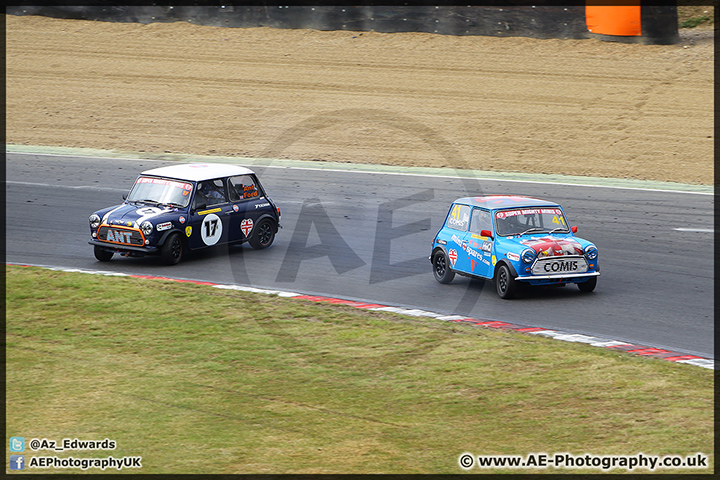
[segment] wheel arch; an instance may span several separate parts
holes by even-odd
[[[160,239],[157,244],[158,249],[164,245],[167,240],[172,234],[176,233],[178,234],[185,249],[189,251],[189,244],[187,236],[183,230],[177,228],[173,228],[165,232]]]
[[[433,259],[433,257],[438,253],[436,252],[441,251],[447,255],[447,251],[442,246],[438,245],[433,249],[430,258],[431,263]]]
[[[258,224],[266,219],[270,219],[272,221],[274,228],[274,233],[278,233],[279,229],[279,222],[277,218],[273,215],[269,213],[265,213],[261,215],[260,215],[254,223]]]
[[[507,266],[510,272],[513,277],[517,278],[518,276],[517,272],[512,264],[512,263],[505,259],[501,259],[499,260],[498,260],[494,268],[493,274],[493,278],[496,278],[497,274],[498,271],[501,265],[503,265]]]

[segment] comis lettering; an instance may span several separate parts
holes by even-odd
[[[544,266],[544,270],[547,272],[557,272],[574,271],[578,270],[578,261],[570,261],[568,262],[556,262],[546,263]]]

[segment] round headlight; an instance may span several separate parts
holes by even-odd
[[[101,218],[97,215],[96,214],[92,214],[89,218],[89,222],[91,229],[95,229],[99,226],[101,222]]]
[[[150,221],[146,221],[141,224],[140,228],[143,233],[143,234],[147,236],[151,234],[153,230],[153,226],[151,222]]]
[[[585,253],[586,257],[590,260],[594,260],[598,255],[598,251],[597,249],[593,244],[589,245],[585,248]]]
[[[527,249],[522,252],[521,258],[522,257],[523,262],[527,263],[531,263],[535,260],[536,254],[535,250],[531,249]]]

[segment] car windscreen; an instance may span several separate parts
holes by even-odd
[[[133,202],[184,207],[188,205],[190,200],[193,187],[191,183],[183,182],[178,180],[141,176],[136,181],[128,196],[127,200]]]
[[[525,233],[547,233],[552,231],[566,233],[570,231],[561,209],[550,207],[529,207],[527,208],[522,208],[503,210],[495,212],[496,231],[498,235],[505,236],[517,235]]]

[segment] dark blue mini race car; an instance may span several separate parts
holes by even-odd
[[[177,264],[186,252],[216,245],[249,243],[255,250],[271,246],[279,227],[280,211],[266,193],[253,171],[241,166],[221,164],[184,164],[152,169],[141,173],[122,204],[96,211],[89,218],[91,238],[89,243],[94,246],[95,257],[101,261],[109,261],[116,252],[124,256],[159,255],[166,264]]]
[[[595,245],[588,241],[574,236],[578,227],[570,227],[559,204],[529,197],[495,195],[461,198],[456,200],[451,206],[444,223],[433,240],[431,258],[435,279],[441,283],[450,283],[456,274],[495,281],[497,293],[501,298],[508,299],[516,295],[519,281],[529,285],[563,285],[574,282],[582,292],[592,292],[595,288],[599,274],[598,251]]]

